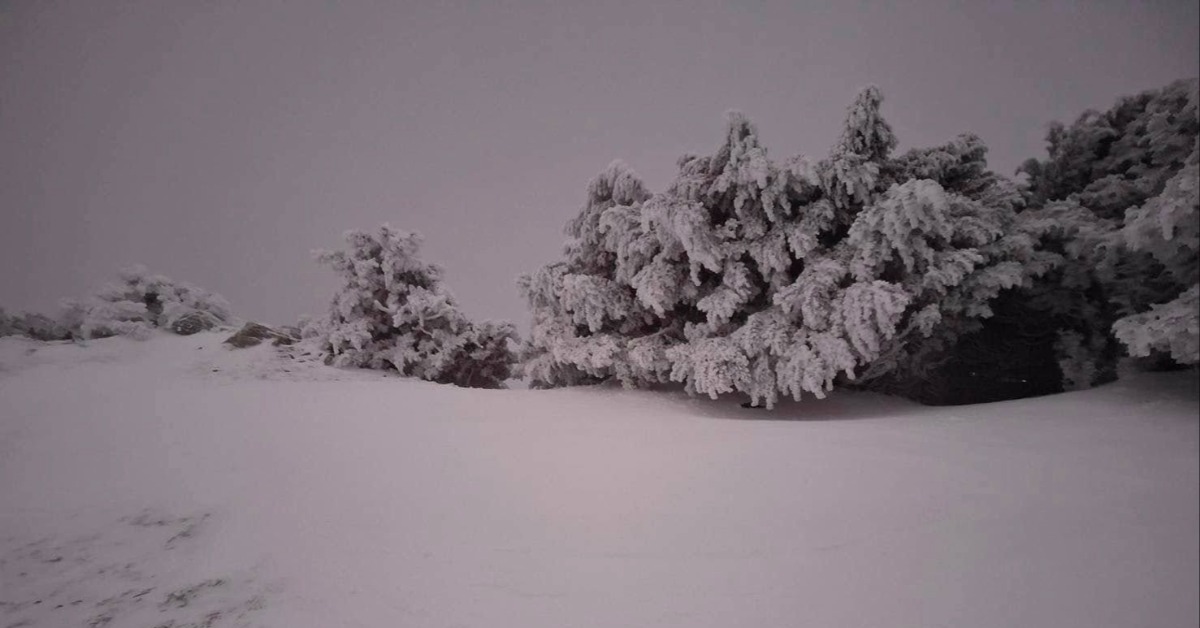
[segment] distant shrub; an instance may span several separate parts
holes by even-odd
[[[73,336],[70,329],[54,318],[40,313],[26,313],[10,315],[0,307],[0,337],[16,335],[43,341],[67,340]]]
[[[18,329],[17,323],[18,317],[10,314],[2,308],[0,308],[0,337],[18,335],[22,335]]]
[[[152,274],[142,265],[121,270],[119,283],[108,285],[97,294],[81,300],[64,302],[63,324],[80,338],[96,338],[120,335],[141,339],[147,338],[154,329],[161,328],[181,333],[183,329],[210,328],[230,324],[233,320],[228,304],[222,297],[192,285],[172,280],[162,275]]]

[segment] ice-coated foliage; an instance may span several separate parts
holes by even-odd
[[[880,112],[882,96],[873,86],[863,91],[850,106],[839,141],[825,159],[791,158],[779,163],[770,158],[754,125],[739,112],[729,114],[722,141],[711,156],[682,156],[674,181],[662,192],[651,195],[626,165],[616,161],[592,181],[580,215],[569,224],[565,259],[523,276],[519,283],[532,312],[533,326],[523,350],[523,372],[537,388],[614,380],[633,387],[681,381],[688,391],[712,396],[739,393],[770,407],[782,396],[824,395],[841,382],[896,391],[897,383],[940,362],[959,337],[992,313],[989,304],[1004,290],[1025,284],[1051,266],[1033,247],[1033,237],[1016,226],[1022,198],[1015,184],[987,170],[982,142],[966,135],[945,146],[891,156],[897,140]]]
[[[147,338],[155,328],[171,329],[172,324],[184,317],[196,317],[208,326],[229,325],[233,320],[228,303],[221,296],[192,285],[149,272],[144,266],[136,265],[120,270],[118,283],[110,284],[94,295],[80,300],[64,301],[62,324],[72,330],[72,334],[80,338],[94,338],[121,335],[141,339]]]
[[[1065,331],[1058,335],[1054,348],[1062,378],[1061,386],[1065,390],[1079,390],[1091,387],[1100,378],[1098,356],[1103,356],[1103,336],[1094,334],[1089,337],[1074,331]]]
[[[1060,257],[1056,269],[1028,291],[1028,303],[1045,314],[1060,337],[1056,345],[1066,388],[1079,388],[1116,377],[1116,363],[1122,352],[1138,357],[1167,356],[1177,364],[1194,364],[1198,312],[1185,306],[1200,277],[1200,206],[1197,192],[1200,156],[1200,92],[1195,78],[1122,99],[1106,112],[1088,111],[1069,127],[1053,124],[1048,135],[1049,159],[1028,161],[1021,169],[1029,176],[1031,209],[1020,217],[1043,249]],[[1091,364],[1082,370],[1069,365]],[[1089,373],[1093,381],[1080,380]]]
[[[1197,116],[1197,79],[1176,81],[1166,87],[1122,98],[1106,112],[1086,111],[1069,127],[1054,122],[1047,133],[1048,159],[1028,160],[1020,170],[1029,176],[1034,206],[1075,196],[1080,203],[1101,217],[1120,220],[1128,207],[1139,205],[1161,192],[1166,184],[1180,169],[1192,151],[1200,126]]]
[[[511,323],[471,322],[458,308],[453,297],[442,285],[440,268],[419,260],[420,236],[384,225],[375,233],[352,231],[345,233],[346,250],[317,252],[318,261],[332,268],[342,279],[342,285],[334,297],[327,318],[306,325],[304,335],[316,340],[327,361],[335,365],[392,370],[421,379],[466,387],[499,388],[509,378],[514,356],[508,343],[516,337]]]
[[[1139,357],[1149,356],[1155,350],[1169,353],[1172,359],[1181,364],[1197,364],[1200,360],[1200,318],[1197,313],[1200,308],[1200,285],[1192,287],[1170,302],[1151,306],[1149,311],[1122,318],[1114,324],[1114,332],[1120,341],[1126,345],[1131,355]]]
[[[1132,250],[1150,253],[1175,285],[1185,290],[1168,302],[1151,305],[1149,310],[1123,317],[1114,323],[1113,332],[1133,356],[1148,356],[1155,350],[1169,354],[1179,364],[1195,364],[1200,362],[1200,239],[1200,167],[1200,148],[1196,148],[1186,164],[1167,184],[1161,193],[1138,208],[1132,208],[1126,212],[1122,235],[1127,246]]]
[[[50,316],[38,313],[9,314],[0,307],[0,337],[14,335],[23,336],[37,340],[48,341],[69,340],[72,336],[72,330]]]

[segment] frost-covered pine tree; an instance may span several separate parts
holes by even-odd
[[[1121,234],[1128,249],[1151,254],[1180,292],[1168,301],[1151,305],[1149,310],[1128,315],[1115,322],[1113,331],[1132,356],[1147,357],[1156,351],[1166,353],[1177,363],[1190,365],[1200,363],[1200,189],[1200,139],[1186,164],[1166,185],[1163,191],[1139,207],[1128,209]],[[1195,115],[1196,109],[1194,102],[1190,111]]]
[[[310,328],[306,335],[314,336],[327,360],[334,365],[394,370],[411,377],[466,387],[503,388],[515,359],[508,342],[516,337],[511,323],[472,322],[460,311],[452,295],[443,287],[440,268],[419,260],[420,236],[383,225],[376,234],[362,231],[346,232],[346,250],[318,252],[318,261],[331,267],[342,278],[342,285],[334,297],[328,317]]]
[[[1023,203],[1018,184],[987,169],[987,148],[977,136],[964,134],[943,145],[911,150],[885,164],[891,186],[854,226],[854,238],[848,243],[860,260],[870,256],[880,235],[894,244],[891,263],[898,257],[903,268],[883,269],[885,277],[905,277],[906,291],[916,296],[916,314],[903,325],[892,348],[858,378],[867,387],[932,403],[978,402],[1050,392],[1050,388],[1029,385],[1030,342],[1021,340],[1024,331],[1012,322],[1023,319],[1010,311],[1016,292],[1053,267],[1056,258],[1035,249],[1033,238],[1017,219]],[[911,216],[908,223],[892,222],[900,215]],[[1057,368],[1052,364],[1054,383],[1057,391]]]
[[[891,128],[881,114],[882,94],[874,85],[863,90],[849,108],[840,138],[828,158],[821,162],[818,169],[824,193],[835,208],[836,223],[847,226],[853,223],[854,216],[888,185],[886,177],[891,153],[898,142]]]
[[[1163,190],[1167,183],[1184,164],[1193,149],[1193,142],[1200,128],[1194,115],[1187,113],[1195,108],[1196,78],[1174,82],[1163,88],[1121,98],[1112,108],[1103,112],[1088,110],[1069,126],[1053,122],[1047,134],[1048,159],[1028,161],[1020,168],[1029,178],[1032,205],[1037,207],[1074,197],[1080,205],[1101,217],[1121,221],[1128,207],[1140,205]]]
[[[945,358],[949,347],[979,319],[992,315],[988,305],[1002,291],[1024,283],[1041,268],[1029,238],[1011,234],[1019,196],[1013,184],[987,171],[978,139],[964,138],[949,146],[892,158],[896,138],[880,112],[882,97],[870,87],[851,104],[840,139],[828,157],[816,162],[799,156],[778,164],[769,157],[754,125],[738,112],[729,116],[722,142],[713,155],[681,157],[677,177],[664,192],[652,195],[618,162],[590,184],[586,205],[570,227],[566,259],[522,278],[522,288],[533,312],[534,325],[525,354],[525,370],[536,386],[555,386],[614,379],[635,387],[676,380],[692,392],[714,396],[737,392],[770,407],[781,395],[824,394],[838,384],[856,380],[862,385],[894,389],[903,372],[915,372]]]
[[[149,272],[144,266],[136,265],[120,270],[118,283],[110,284],[94,295],[81,300],[64,301],[62,322],[77,338],[94,338],[121,335],[142,339],[148,338],[154,329],[161,328],[178,333],[187,333],[230,324],[234,320],[228,304],[223,297],[187,283],[175,281],[162,275]]]
[[[1197,267],[1196,153],[1200,127],[1197,80],[1191,79],[1124,98],[1106,112],[1088,111],[1069,127],[1053,124],[1047,138],[1049,157],[1044,161],[1029,160],[1021,169],[1029,177],[1031,209],[1020,218],[1039,239],[1039,247],[1062,258],[1057,268],[1029,292],[1029,302],[1045,313],[1058,334],[1057,355],[1067,388],[1084,387],[1115,378],[1117,359],[1124,353],[1139,357],[1164,356],[1176,364],[1195,364],[1196,318],[1189,315],[1190,289],[1196,285]]]
[[[615,377],[632,385],[667,381],[667,369],[662,352],[663,322],[653,301],[648,305],[637,298],[638,287],[669,278],[655,278],[652,272],[642,273],[658,253],[658,244],[642,225],[642,206],[650,196],[640,178],[622,162],[614,161],[588,185],[586,202],[575,219],[568,223],[564,260],[519,278],[519,287],[532,308],[533,326],[522,351],[522,371],[533,387],[549,387],[589,383]]]

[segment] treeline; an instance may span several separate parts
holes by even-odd
[[[680,157],[676,177],[664,191],[651,192],[625,164],[615,161],[589,184],[582,210],[567,226],[563,258],[518,279],[534,321],[523,342],[510,324],[470,321],[458,308],[435,267],[419,260],[419,236],[385,226],[375,233],[349,232],[346,249],[319,255],[344,280],[327,315],[305,323],[302,335],[336,365],[389,369],[422,379],[465,386],[496,387],[515,374],[539,388],[616,381],[635,388],[680,383],[691,393],[738,394],[768,408],[783,397],[822,396],[837,388],[862,388],[938,404],[992,401],[1087,387],[1115,379],[1124,368],[1183,368],[1200,362],[1200,122],[1196,79],[1124,98],[1108,111],[1087,111],[1070,125],[1051,124],[1046,157],[1026,161],[1012,179],[989,170],[981,139],[965,134],[942,145],[895,154],[896,138],[881,111],[882,95],[868,87],[851,104],[838,142],[823,157],[770,157],[755,126],[740,113],[731,113],[715,152]],[[124,275],[122,286],[69,306],[62,318],[0,316],[0,331],[50,339],[144,333],[185,319],[197,326],[226,324],[232,319],[219,297],[140,272]]]

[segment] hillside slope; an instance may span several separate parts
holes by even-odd
[[[136,342],[109,338],[84,347],[0,339],[0,625],[29,627],[632,626],[877,626],[1068,627],[1187,626],[1200,621],[1198,395],[1196,372],[1146,377],[1085,392],[979,406],[932,409],[873,395],[844,394],[763,411],[679,395],[600,388],[560,390],[470,390],[281,360],[269,346],[237,352],[221,347],[219,333]]]

